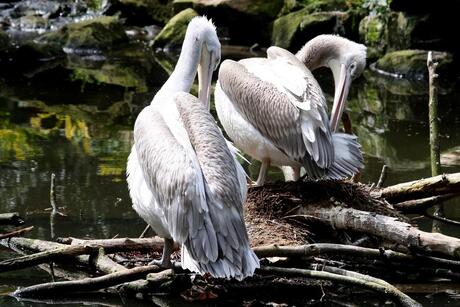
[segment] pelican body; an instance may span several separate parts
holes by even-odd
[[[151,104],[142,110],[135,123],[134,132],[135,143],[128,159],[127,172],[127,179],[134,210],[150,225],[157,234],[166,239],[162,259],[154,263],[164,266],[170,265],[170,257],[173,241],[182,245],[182,267],[201,274],[208,273],[215,277],[235,278],[240,279],[251,275],[259,265],[259,261],[251,249],[243,217],[243,204],[245,200],[247,188],[244,170],[235,158],[235,153],[227,143],[209,111],[210,87],[212,73],[220,62],[220,45],[213,24],[204,17],[195,17],[188,26],[178,63],[170,77],[155,96]],[[188,93],[198,71],[199,86],[198,99]]]
[[[295,55],[284,49],[277,47],[270,47],[267,51],[267,58],[250,58],[237,61],[226,60],[221,65],[215,92],[215,103],[218,116],[227,134],[237,147],[250,156],[263,162],[255,185],[262,185],[265,179],[269,164],[292,168],[290,178],[296,180],[300,175],[300,168],[304,167],[308,176],[312,178],[342,178],[358,172],[363,166],[363,157],[355,136],[336,132],[339,120],[343,111],[351,80],[361,74],[365,66],[366,47],[341,37],[329,35],[321,35],[311,40]],[[336,87],[331,119],[329,120],[326,100],[319,85],[310,71],[322,66],[327,66],[332,70]]]

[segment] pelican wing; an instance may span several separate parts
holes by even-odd
[[[216,276],[246,276],[254,268],[247,263],[247,257],[249,242],[242,214],[242,204],[245,193],[239,180],[245,176],[238,173],[241,169],[237,168],[234,157],[230,151],[221,132],[210,114],[198,99],[186,93],[174,94],[172,101],[165,102],[175,104],[177,108],[164,108],[155,104],[143,110],[136,121],[135,132],[136,148],[145,178],[155,198],[162,207],[171,234],[174,240],[184,245],[185,253],[194,259],[194,263],[185,263],[186,267],[196,271],[207,271]]]
[[[243,60],[238,63],[233,61],[227,60],[223,62],[219,71],[219,81],[222,89],[236,106],[243,116],[279,149],[293,159],[302,163],[306,167],[309,174],[314,177],[319,177],[324,173],[320,170],[326,168],[333,164],[334,154],[331,133],[328,124],[325,99],[318,84],[309,71],[302,65],[298,66],[298,60],[291,54],[292,58],[279,56],[273,59],[256,58]]]

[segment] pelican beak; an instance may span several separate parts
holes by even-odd
[[[214,70],[213,63],[214,62],[213,55],[204,45],[202,50],[200,62],[198,66],[198,83],[199,87],[198,92],[198,97],[205,105],[209,111],[210,107],[210,98],[211,88],[212,74]]]
[[[340,64],[340,72],[338,76],[334,72],[334,79],[338,78],[338,82],[336,82],[334,99],[330,121],[331,131],[336,132],[344,109],[346,100],[349,92],[349,88],[351,83],[351,75],[347,70],[345,64]]]

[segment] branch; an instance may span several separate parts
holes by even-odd
[[[390,287],[384,285],[384,281],[377,283],[368,279],[358,278],[344,275],[340,275],[328,272],[293,268],[269,267],[261,267],[258,271],[259,273],[272,274],[286,276],[301,276],[311,278],[333,281],[345,284],[352,285],[367,289],[373,290],[381,293],[385,295],[390,295],[402,305],[405,306],[421,306],[419,303],[413,300],[392,286]],[[363,274],[355,273],[361,275]]]
[[[8,233],[0,234],[0,239],[4,239],[14,237],[19,236],[23,234],[31,231],[32,229],[33,231],[34,226],[29,226],[31,227],[22,228]]]
[[[409,224],[399,221],[395,218],[350,208],[336,207],[327,208],[311,206],[304,206],[298,210],[298,214],[306,218],[314,218],[331,226],[336,229],[357,231],[376,236],[408,247],[425,253],[438,253],[460,259],[460,239],[451,237],[438,233],[430,233],[422,231]]]
[[[437,204],[455,197],[459,195],[451,192],[450,194],[438,195],[420,199],[409,200],[394,204],[393,205],[394,208],[404,213],[418,213],[427,209]]]
[[[434,195],[439,195],[451,193],[460,194],[460,173],[454,173],[452,174],[445,174],[428,178],[399,184],[387,187],[378,191],[372,192],[372,195],[378,197],[382,197],[393,202],[399,202],[404,200],[428,197]]]
[[[117,285],[123,283],[136,280],[141,278],[145,278],[146,274],[157,272],[161,270],[158,266],[153,265],[149,265],[121,271],[94,278],[86,278],[81,280],[71,281],[65,281],[46,283],[35,285],[17,290],[13,293],[13,296],[20,297],[49,297],[67,295],[65,294],[72,293],[94,291]]]

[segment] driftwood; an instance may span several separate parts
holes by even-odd
[[[58,294],[91,292],[103,290],[113,293],[119,292],[131,295],[194,289],[196,296],[209,298],[245,290],[246,295],[255,291],[288,287],[295,289],[305,289],[313,279],[328,280],[329,284],[318,284],[324,286],[329,286],[331,281],[372,290],[390,297],[400,305],[418,307],[418,303],[381,278],[391,277],[399,281],[409,280],[408,276],[423,278],[442,278],[454,281],[460,280],[460,261],[452,260],[460,258],[460,240],[440,234],[424,232],[409,223],[409,219],[394,209],[411,208],[424,208],[435,201],[441,201],[459,194],[460,174],[450,174],[379,189],[348,182],[327,181],[288,183],[282,183],[249,190],[246,217],[249,232],[257,256],[275,261],[277,267],[265,266],[245,282],[194,279],[175,265],[173,270],[160,270],[151,266],[131,267],[150,259],[144,253],[159,255],[163,247],[163,239],[158,238],[85,240],[74,238],[59,238],[60,243],[16,237],[0,240],[0,244],[18,250],[24,250],[32,254],[0,262],[0,272],[38,264],[47,271],[55,271],[68,280],[27,287],[17,291],[15,295],[23,297],[47,297]],[[60,265],[74,263],[84,268],[91,277],[75,280],[70,274],[66,275]],[[318,234],[327,235],[329,239],[348,244],[319,243],[304,244],[312,239],[321,240]],[[317,231],[316,225],[326,225],[329,231]],[[396,270],[386,270],[389,265]],[[358,244],[365,244],[372,247],[363,247]],[[392,249],[379,248],[385,245]],[[256,245],[274,243],[268,246]]]
[[[418,213],[423,212],[427,209],[435,205],[458,196],[458,194],[450,193],[451,194],[446,194],[419,199],[403,201],[403,202],[393,204],[394,208],[402,212],[407,213]]]
[[[357,231],[380,237],[386,240],[407,246],[409,248],[424,253],[435,253],[460,259],[460,239],[451,237],[441,234],[424,232],[409,224],[387,216],[375,214],[350,208],[337,207],[327,208],[310,206],[312,207],[303,207],[297,211],[297,216],[309,218],[314,218],[336,229]]]
[[[373,197],[383,198],[391,202],[399,202],[411,199],[417,199],[440,195],[453,193],[460,194],[460,173],[455,173],[451,174],[445,174],[424,179],[399,184],[387,187],[372,193]]]

